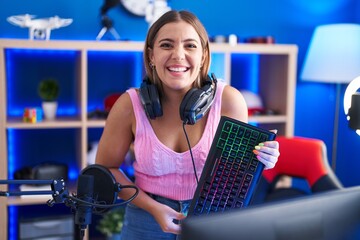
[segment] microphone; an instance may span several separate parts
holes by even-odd
[[[121,186],[120,183],[117,183],[115,178],[107,168],[98,164],[92,164],[83,169],[78,177],[77,192],[77,196],[70,198],[76,202],[75,224],[79,225],[82,239],[84,231],[91,222],[92,213],[97,214],[103,214],[111,209],[111,208],[121,206],[130,202],[137,196],[139,190],[136,186],[128,185]],[[134,195],[128,199],[116,204],[117,197],[120,190],[125,188],[131,188],[135,190]]]
[[[0,184],[51,184],[51,191],[23,191],[17,192],[5,191],[7,192],[0,191],[0,197],[27,195],[33,195],[52,194],[53,199],[47,202],[48,206],[52,207],[56,203],[63,203],[75,211],[75,224],[79,226],[81,236],[81,240],[84,235],[84,230],[91,224],[92,218],[92,213],[100,215],[108,211],[112,208],[121,206],[130,202],[138,195],[139,189],[134,185],[120,185],[110,171],[105,166],[94,164],[83,169],[78,177],[77,186],[77,194],[69,195],[69,191],[66,189],[64,180],[0,180]],[[130,198],[117,203],[116,203],[118,195],[121,189],[125,189],[130,188],[134,190],[134,194]]]
[[[75,216],[75,224],[79,225],[80,230],[85,230],[90,223],[91,225],[92,217],[92,205],[93,201],[94,183],[94,177],[90,175],[80,175],[78,179],[77,188],[77,198],[82,201],[77,201],[76,205]]]
[[[97,204],[101,204],[101,206],[93,205],[95,207],[92,211],[96,214],[102,214],[110,210],[111,206],[112,208],[116,202],[119,193],[121,188],[125,188],[128,186],[122,186],[118,183],[117,183],[115,178],[109,170],[105,167],[101,165],[97,164],[93,164],[88,166],[81,171],[80,176],[92,176],[94,180],[93,189],[93,198]]]

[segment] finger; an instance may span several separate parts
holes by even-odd
[[[274,167],[276,162],[276,159],[278,158],[275,158],[269,155],[267,155],[264,157],[259,154],[258,156],[257,154],[257,159],[264,164],[265,168],[263,169],[267,170],[265,169],[270,169]]]
[[[169,225],[168,226],[166,230],[163,231],[171,233],[176,234],[180,234],[181,228],[179,224],[174,223],[174,221],[171,221],[173,222]],[[177,220],[180,221],[187,217],[184,214],[174,211],[174,213],[172,217],[173,220]]]
[[[182,220],[187,217],[182,213],[177,212],[173,217],[174,219],[178,220]]]
[[[265,169],[269,169],[274,167],[277,161],[280,154],[279,150],[278,149],[279,145],[278,142],[274,141],[269,141],[267,142],[261,143],[257,145],[253,151],[257,156],[257,159],[265,165]]]
[[[171,223],[168,227],[164,232],[166,232],[176,234],[180,234],[181,230],[181,226],[179,224]]]
[[[267,141],[262,143],[262,145],[268,147],[278,149],[279,147],[279,142],[274,140],[275,141]]]
[[[278,143],[274,142],[264,142],[266,143],[261,143],[256,146],[255,145],[255,149],[254,153],[257,155],[261,153],[264,154],[270,155],[276,157],[277,157],[281,154],[280,153],[278,149]]]
[[[176,219],[181,220],[182,220],[186,218],[187,217],[183,214],[179,214],[181,215]]]

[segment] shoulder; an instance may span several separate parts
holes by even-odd
[[[113,107],[111,110],[112,111],[117,111],[121,110],[121,112],[126,113],[124,114],[131,112],[129,111],[132,107],[132,103],[131,98],[129,92],[124,92],[126,93],[120,94],[122,95],[118,98]]]
[[[237,119],[241,121],[246,122],[248,121],[248,111],[246,103],[244,98],[240,91],[233,87],[227,84],[224,88],[222,96],[221,113],[222,115]]]
[[[108,117],[107,122],[112,123],[117,123],[121,122],[123,124],[127,124],[132,125],[134,118],[135,120],[134,113],[132,103],[130,96],[128,92],[125,92],[119,97],[113,106],[110,112]]]

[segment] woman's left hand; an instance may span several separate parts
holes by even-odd
[[[273,168],[278,160],[279,155],[280,157],[279,147],[279,143],[276,141],[265,141],[267,142],[260,143],[257,145],[253,151],[257,156],[257,159],[265,165],[265,170]],[[276,130],[272,130],[272,132],[277,132]]]

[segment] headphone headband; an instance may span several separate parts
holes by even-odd
[[[216,76],[212,72],[211,77],[207,76],[204,85],[200,88],[191,88],[185,95],[180,105],[179,111],[181,120],[186,124],[193,125],[205,115],[208,111],[213,102],[215,96],[217,85],[217,80]],[[149,118],[154,119],[163,115],[163,113],[158,91],[156,86],[150,82],[149,78],[146,76],[143,81],[140,88],[140,98],[145,111]]]

